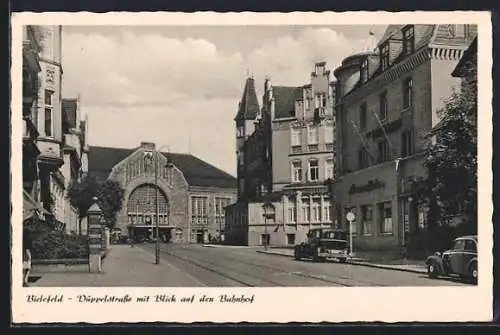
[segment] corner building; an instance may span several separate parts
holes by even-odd
[[[320,62],[314,65],[314,70],[310,75],[310,83],[302,86],[273,86],[267,78],[264,84],[264,94],[262,100],[262,108],[259,110],[253,79],[249,78],[246,83],[236,118],[239,175],[240,185],[238,202],[227,208],[228,243],[251,245],[271,245],[278,246],[298,244],[305,240],[307,232],[312,228],[332,226],[332,210],[327,181],[335,178],[335,160],[334,145],[335,121],[333,107],[334,95],[333,84],[330,80],[330,72],[326,68],[326,63]]]
[[[470,25],[390,25],[374,51],[348,56],[334,72],[338,81],[336,86],[337,144],[337,161],[339,177],[332,185],[332,200],[338,210],[336,215],[340,227],[349,228],[345,213],[352,211],[357,216],[352,226],[355,249],[395,249],[411,246],[412,238],[426,227],[427,209],[418,206],[412,183],[427,174],[423,165],[424,143],[423,137],[439,122],[438,112],[451,95],[453,88],[459,88],[460,81],[451,74],[464,52],[477,34],[477,27]]]
[[[216,238],[221,235],[225,228],[225,218],[224,207],[236,201],[236,178],[189,154],[170,153],[162,152],[158,154],[158,176],[156,184],[154,166],[145,161],[146,153],[155,150],[155,143],[142,142],[140,146],[134,149],[91,146],[88,153],[89,176],[99,181],[110,179],[116,181],[126,190],[122,209],[117,215],[117,224],[115,228],[123,235],[132,236],[139,241],[152,235],[156,223],[156,193],[158,189],[158,217],[161,239],[166,242],[179,243],[207,243],[211,237]]]

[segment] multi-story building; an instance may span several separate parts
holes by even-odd
[[[143,142],[139,147],[133,149],[115,148],[92,146],[88,152],[89,176],[99,182],[108,179],[117,181],[125,191],[123,208],[117,215],[116,230],[137,240],[142,240],[154,234],[157,217],[159,224],[160,238],[175,243],[206,243],[212,238],[217,238],[225,229],[225,217],[224,208],[235,201],[237,196],[237,183],[234,177],[190,154],[158,152],[157,180],[155,180],[154,160],[156,156],[154,143]],[[158,204],[158,217],[156,210]]]
[[[355,249],[396,249],[407,244],[409,233],[426,226],[426,209],[419,206],[412,188],[412,181],[425,176],[426,172],[423,165],[424,137],[439,121],[438,111],[444,107],[444,102],[451,95],[453,87],[458,87],[459,80],[450,75],[458,61],[477,33],[476,25],[389,25],[375,50],[348,56],[334,72],[338,82],[336,86],[337,146],[337,162],[339,177],[332,185],[332,197],[337,209],[336,214],[340,227],[347,228],[346,213],[350,211],[357,217],[352,224]]]
[[[23,135],[23,200],[23,218],[26,219],[31,217],[38,212],[40,212],[41,207],[38,202],[38,192],[37,188],[38,172],[37,162],[40,151],[38,147],[37,141],[39,134],[37,127],[37,115],[38,111],[37,107],[39,79],[39,74],[41,70],[39,59],[39,55],[41,48],[39,43],[40,33],[36,26],[23,26],[23,55],[22,74],[23,72],[22,101]]]
[[[247,191],[241,192],[238,203],[227,208],[228,231],[227,232],[228,242],[252,245],[293,245],[304,240],[309,229],[315,227],[330,226],[332,222],[331,207],[327,180],[335,179],[334,140],[335,121],[332,102],[334,98],[333,84],[330,80],[330,74],[324,62],[316,63],[309,84],[297,87],[271,86],[269,79],[265,80],[262,110],[248,115],[247,124],[251,124],[252,135],[240,140],[239,147],[245,148],[245,158],[239,162],[242,172],[239,177]],[[254,91],[252,78],[245,86],[240,108],[250,95],[254,102],[253,106],[258,105],[256,95],[248,93]],[[240,109],[236,118],[242,114]]]

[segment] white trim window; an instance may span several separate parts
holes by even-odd
[[[361,206],[361,218],[362,222],[361,227],[361,234],[365,236],[370,236],[372,235],[373,215],[373,210],[372,205],[365,205]]]
[[[319,140],[319,128],[316,126],[308,126],[308,143],[309,145],[313,145],[318,144]]]
[[[327,223],[331,223],[332,215],[332,207],[331,203],[325,201],[323,208],[323,221]]]
[[[310,208],[309,199],[304,199],[302,203],[302,218],[304,222],[310,222]]]
[[[301,137],[302,129],[300,128],[292,128],[290,129],[291,133],[291,146],[295,147],[303,145],[302,144]]]
[[[191,215],[192,219],[191,221],[193,224],[204,225],[208,224],[208,197],[204,196],[191,196]]]
[[[325,179],[334,179],[334,160],[332,159],[327,159],[325,163]]]
[[[383,234],[392,234],[393,232],[392,211],[392,205],[390,201],[382,203],[378,203],[379,215],[380,233]]]
[[[310,159],[308,163],[308,180],[311,181],[318,181],[319,179],[319,161],[316,159]]]
[[[44,90],[44,128],[45,136],[50,137],[54,136],[53,131],[53,115],[54,103],[53,101],[55,92],[51,90]]]
[[[299,160],[294,160],[296,161],[292,161],[291,165],[292,171],[292,181],[295,182],[301,182],[302,180],[302,162]]]
[[[321,218],[320,214],[321,204],[319,200],[313,200],[312,206],[311,209],[311,221],[314,222],[321,222]]]
[[[288,222],[293,223],[295,223],[297,220],[297,210],[295,202],[289,202],[288,205]]]

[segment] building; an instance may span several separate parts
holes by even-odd
[[[89,177],[94,178],[98,181],[109,179],[117,181],[125,190],[123,209],[117,215],[117,228],[123,235],[132,236],[137,240],[142,240],[152,235],[156,221],[156,196],[158,196],[158,220],[160,228],[160,236],[163,240],[175,243],[206,243],[211,237],[216,239],[225,228],[225,214],[223,208],[237,200],[237,182],[234,177],[207,163],[189,154],[170,153],[162,152],[158,154],[157,182],[155,182],[154,160],[156,147],[154,143],[143,142],[139,147],[131,149],[91,146],[88,153]]]
[[[68,232],[77,231],[78,214],[76,209],[71,205],[67,196],[67,188],[72,181],[78,180],[83,172],[82,157],[85,161],[85,138],[79,133],[86,127],[85,122],[81,122],[78,110],[75,105],[74,109],[64,107],[68,101],[64,101],[61,96],[62,84],[61,45],[61,38],[62,28],[58,26],[24,26],[23,58],[23,120],[24,124],[23,141],[23,186],[25,197],[25,212],[29,212],[29,208],[37,208],[41,218],[49,222],[54,223],[57,228]]]
[[[307,85],[295,87],[281,86],[272,86],[267,78],[264,84],[263,106],[259,112],[253,79],[247,79],[237,115],[235,119],[237,130],[238,164],[240,187],[238,203],[232,205],[227,208],[228,231],[226,233],[228,243],[252,245],[294,245],[305,240],[307,232],[312,228],[332,226],[332,221],[330,199],[327,181],[335,178],[334,144],[335,122],[333,107],[334,93],[329,71],[323,61],[315,64],[310,81]]]
[[[41,217],[42,207],[38,202],[38,171],[37,162],[40,151],[37,142],[39,134],[37,127],[38,118],[37,117],[38,88],[40,84],[39,78],[39,74],[41,70],[39,59],[39,55],[41,48],[39,41],[40,39],[40,33],[35,26],[23,26],[23,62],[22,66],[23,80],[22,93],[23,97],[22,104],[23,134],[23,145],[22,149],[23,155],[23,216],[24,220],[36,215]]]
[[[332,185],[332,199],[337,210],[335,215],[341,228],[350,228],[345,215],[350,211],[357,216],[351,227],[354,238],[354,247],[360,249],[396,249],[407,245],[410,233],[426,227],[426,208],[418,207],[412,187],[412,183],[427,174],[423,165],[424,137],[439,121],[438,110],[443,108],[445,100],[450,96],[454,87],[458,87],[460,80],[450,75],[477,32],[477,27],[472,25],[389,25],[374,51],[352,55],[343,60],[341,65],[334,72],[338,83],[336,88],[337,144],[337,162],[339,177]]]

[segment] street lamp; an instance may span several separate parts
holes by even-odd
[[[159,233],[159,206],[158,195],[159,191],[158,180],[158,166],[159,160],[158,162],[159,153],[162,148],[167,148],[169,152],[170,150],[168,146],[164,145],[158,149],[155,148],[152,152],[148,150],[145,154],[147,158],[154,162],[154,175],[155,197],[155,210],[156,214],[155,227],[155,233],[156,237],[155,242],[155,264],[160,264],[160,256]],[[168,157],[167,160],[168,163]]]

